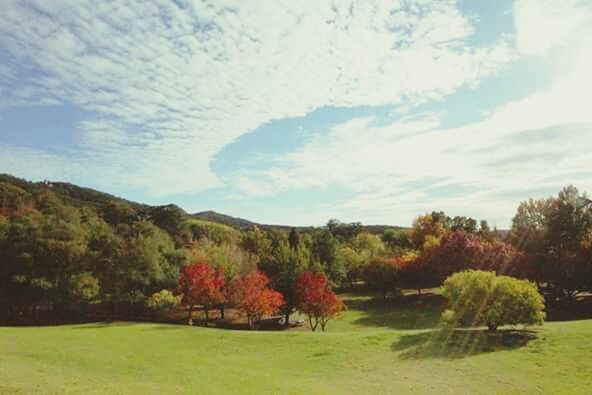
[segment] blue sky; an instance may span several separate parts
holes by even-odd
[[[409,225],[416,215],[433,210],[485,219],[501,228],[507,228],[520,200],[554,194],[569,183],[592,192],[592,74],[592,3],[586,0],[450,1],[195,1],[133,0],[116,2],[5,0],[0,25],[0,171],[33,180],[64,180],[150,204],[176,203],[190,212],[210,209],[260,222],[319,226],[331,218],[375,224]]]

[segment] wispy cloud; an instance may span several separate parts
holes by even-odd
[[[504,37],[491,46],[477,47],[467,45],[474,28],[472,20],[461,12],[456,2],[395,1],[391,2],[322,1],[308,2],[279,1],[209,2],[131,1],[118,3],[74,0],[56,2],[7,0],[3,4],[3,16],[0,21],[0,48],[3,52],[0,73],[0,87],[5,105],[50,105],[73,104],[95,115],[79,126],[78,147],[74,147],[68,158],[48,154],[30,155],[28,167],[19,158],[3,159],[2,170],[37,178],[34,168],[43,158],[46,177],[64,177],[62,162],[67,162],[75,181],[92,179],[99,186],[134,188],[155,195],[192,192],[219,186],[224,182],[209,168],[212,157],[229,143],[269,121],[298,116],[324,106],[368,106],[401,103],[408,105],[441,98],[463,86],[474,85],[496,72],[515,57]],[[247,188],[247,177],[240,188]]]
[[[586,0],[517,0],[514,5],[514,15],[516,31],[516,39],[518,50],[527,55],[546,55],[549,50],[557,45],[565,45],[569,36],[585,22],[590,20],[592,13],[592,4]]]
[[[592,102],[592,52],[580,47],[568,70],[557,77],[549,88],[491,110],[482,121],[454,128],[441,128],[437,114],[377,126],[373,117],[355,119],[332,127],[328,133],[314,136],[302,146],[276,160],[277,165],[270,169],[237,173],[238,187],[249,193],[271,194],[296,188],[325,187],[340,185],[350,188],[354,193],[353,197],[336,202],[334,208],[342,210],[341,218],[354,218],[362,213],[373,222],[388,222],[409,223],[416,213],[437,208],[496,220],[501,226],[507,226],[518,200],[543,191],[554,191],[568,183],[576,182],[581,188],[592,189],[589,173],[592,166],[592,113],[588,104]],[[448,188],[447,193],[437,193],[443,188]]]

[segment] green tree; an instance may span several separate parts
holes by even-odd
[[[284,296],[285,303],[282,307],[282,312],[285,316],[284,323],[288,327],[290,317],[296,306],[295,291],[294,287],[299,275],[308,269],[310,264],[310,252],[302,245],[295,250],[286,242],[282,242],[272,253],[259,262],[259,269],[267,275],[271,279],[272,287]]]
[[[361,278],[364,265],[366,261],[365,257],[352,248],[351,247],[342,245],[338,248],[337,253],[337,259],[344,268],[346,272],[346,278],[349,284],[350,288],[354,288],[357,281]]]
[[[407,230],[401,229],[396,230],[394,229],[386,229],[383,233],[381,237],[383,242],[387,248],[389,248],[392,252],[399,253],[407,249],[411,248],[411,244],[409,240],[409,234]]]
[[[496,330],[499,326],[523,324],[530,325],[539,325],[543,323],[545,317],[544,308],[544,299],[539,293],[535,284],[525,280],[521,280],[506,276],[498,276],[493,272],[468,270],[468,271],[456,273],[446,279],[442,288],[442,293],[447,299],[451,310],[443,315],[449,325],[472,326],[486,325],[490,331]]]
[[[320,266],[329,279],[333,286],[339,286],[345,277],[346,276],[345,269],[341,262],[337,260],[337,256],[338,242],[329,230],[324,229],[316,231],[312,234],[312,245],[311,250],[312,260],[316,261]]]

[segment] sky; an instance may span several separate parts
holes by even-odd
[[[35,181],[47,179],[71,182],[149,204],[175,203],[189,212],[213,210],[267,224],[322,225],[329,219],[370,224],[410,225],[415,216],[433,210],[485,219],[498,228],[508,228],[521,200],[554,195],[563,187],[571,184],[592,193],[592,0],[352,1],[348,0],[170,1],[3,0],[0,22],[0,171]]]

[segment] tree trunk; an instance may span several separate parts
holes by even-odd
[[[193,309],[193,305],[189,305],[188,311],[188,315],[187,319],[188,321],[188,325],[192,326],[193,324],[192,315]]]
[[[497,325],[493,324],[488,324],[487,327],[489,332],[495,332],[497,329]]]
[[[220,307],[220,311],[221,319],[224,320],[225,316],[225,306],[223,302]]]
[[[285,319],[284,326],[287,327],[289,326],[289,322],[290,314],[288,311],[286,314],[285,312]]]
[[[209,318],[209,311],[208,307],[206,307],[204,308],[205,316],[205,326],[208,326]]]

